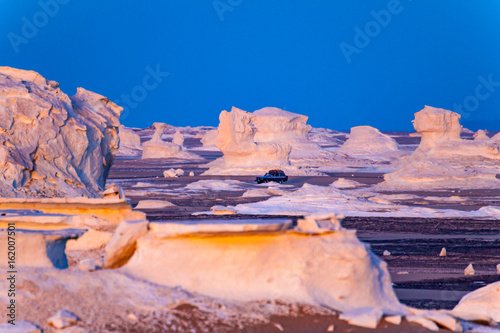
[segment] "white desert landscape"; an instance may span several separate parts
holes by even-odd
[[[500,332],[500,255],[499,251],[500,206],[500,133],[464,130],[458,113],[428,106],[414,113],[414,132],[383,133],[371,126],[357,126],[346,132],[310,126],[307,116],[269,106],[249,113],[236,107],[219,113],[219,127],[177,127],[156,121],[150,128],[127,128],[119,122],[122,108],[105,97],[81,88],[71,98],[59,89],[59,84],[31,71],[0,66],[0,266],[7,277],[0,280],[0,303],[6,314],[0,332],[366,332],[374,330],[382,332]],[[278,168],[289,177],[283,182],[257,183],[254,178]]]

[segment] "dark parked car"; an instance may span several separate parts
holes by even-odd
[[[288,178],[282,170],[277,169],[275,170],[271,170],[263,176],[261,177],[256,177],[257,184],[258,183],[266,183],[272,181],[280,183],[287,182]]]

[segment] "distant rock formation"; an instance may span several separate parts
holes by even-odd
[[[291,151],[291,146],[287,144],[275,143],[259,143],[255,142],[255,134],[257,130],[253,123],[253,114],[233,107],[231,112],[222,111],[219,118],[220,122],[218,129],[218,135],[215,141],[215,145],[221,150],[224,155],[223,157],[211,163],[212,168],[205,174],[217,174],[238,173],[240,170],[244,172],[255,172],[259,173],[270,168],[290,168],[289,156]]]
[[[119,130],[120,143],[119,148],[117,155],[121,156],[140,155],[142,154],[142,147],[141,143],[140,136],[130,129],[125,127],[124,125],[120,125]]]
[[[486,131],[482,130],[478,130],[473,136],[474,140],[477,141],[486,141],[490,139],[488,135],[487,136]]]
[[[399,150],[399,146],[397,142],[389,136],[381,133],[378,129],[370,126],[358,126],[352,128],[348,140],[336,151],[347,155],[364,158],[368,158],[378,160],[390,160],[401,156],[403,154]]]
[[[59,83],[46,79],[36,72],[4,67],[0,67],[0,196],[9,197],[100,197],[108,174],[119,144],[118,126],[120,113],[123,109],[110,101],[105,97],[78,87],[76,95],[69,97],[58,88]]]
[[[218,133],[217,129],[213,130],[210,130],[205,133],[201,139],[201,143],[202,143],[204,149],[219,149],[215,147],[215,141],[218,135]]]
[[[143,148],[142,159],[159,158],[168,158],[172,157],[186,159],[196,159],[200,158],[198,155],[184,151],[182,150],[182,146],[173,142],[169,142],[163,141],[161,137],[167,124],[156,122],[152,125],[155,127],[155,131],[151,140],[143,143]],[[180,139],[179,135],[182,136],[182,144],[184,139],[181,133],[178,130],[174,136],[174,141],[179,143]]]
[[[173,136],[172,143],[180,146],[181,147],[183,146],[184,142],[184,137],[180,130],[177,130],[174,134]]]
[[[451,111],[427,106],[415,114],[414,127],[420,133],[422,138],[419,146],[412,155],[401,159],[392,164],[395,171],[384,176],[385,181],[375,187],[379,189],[469,188],[492,188],[500,186],[500,180],[496,178],[496,174],[500,174],[500,150],[499,145],[495,138],[479,140],[464,140],[459,137],[463,127],[459,124],[460,115]]]

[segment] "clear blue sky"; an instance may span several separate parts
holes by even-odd
[[[0,64],[39,72],[46,77],[59,82],[63,91],[72,96],[80,86],[99,93],[129,108],[121,122],[128,126],[147,127],[157,120],[178,126],[217,125],[220,111],[236,106],[249,112],[269,105],[307,115],[312,126],[344,130],[357,125],[370,125],[383,130],[412,130],[413,113],[428,105],[450,109],[462,106],[463,124],[472,129],[485,128],[500,131],[500,1],[496,0],[426,0],[358,0],[313,1],[279,0],[220,0],[215,1],[171,0],[132,1],[90,0],[1,0],[0,5]],[[148,73],[160,70],[156,77]]]

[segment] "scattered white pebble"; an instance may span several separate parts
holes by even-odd
[[[396,273],[399,275],[405,275],[410,274],[406,271],[401,271]]]
[[[48,323],[54,327],[58,329],[61,329],[72,326],[76,324],[79,318],[77,316],[70,312],[66,310],[59,310],[59,311],[48,319]]]
[[[189,174],[190,177],[191,175],[191,177],[195,175],[193,171],[192,170]]]
[[[447,254],[446,248],[443,247],[439,255],[440,257],[444,257],[448,255]]]
[[[496,267],[497,269],[497,273],[500,274],[500,265],[499,263]]]
[[[80,261],[77,267],[79,270],[92,272],[96,270],[97,269],[97,265],[95,260],[93,259],[87,259]]]
[[[167,178],[178,177],[177,173],[176,175],[176,170],[175,170],[172,168],[163,172],[164,177]]]
[[[475,273],[475,271],[472,264],[469,264],[465,270],[464,269],[464,274],[467,275],[474,275]]]
[[[330,325],[329,327],[328,325],[327,332],[334,332],[334,325]]]
[[[128,315],[127,313],[127,318],[133,321],[139,321],[138,317],[134,314],[133,313],[129,313]]]
[[[284,331],[284,328],[279,323],[275,323],[273,324],[278,330],[283,331]]]
[[[178,176],[183,176],[184,174],[184,170],[179,168],[180,169],[177,169],[175,170],[175,174]]]
[[[387,250],[384,250],[383,255],[384,256],[390,256],[391,254],[392,253]]]

